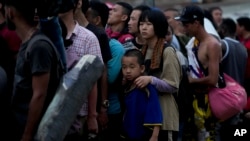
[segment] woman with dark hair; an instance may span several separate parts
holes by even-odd
[[[168,24],[166,19],[163,13],[160,10],[154,9],[143,12],[140,17],[138,25],[141,36],[146,40],[146,44],[142,48],[142,52],[145,56],[145,60],[146,72],[147,76],[141,76],[135,80],[135,84],[140,88],[144,87],[150,83],[156,87],[160,94],[159,97],[160,102],[163,115],[163,123],[158,138],[159,141],[164,140],[172,141],[177,139],[177,134],[179,127],[179,116],[177,104],[175,100],[174,94],[177,92],[181,78],[181,66],[179,62],[174,48],[167,45],[165,41],[165,37],[167,34],[168,28]]]
[[[222,17],[223,13],[223,9],[222,11],[221,7],[217,6],[213,6],[215,7],[211,7],[206,11],[209,11],[207,12],[211,14],[209,15],[211,15],[216,26],[216,27],[220,26],[220,25],[222,22],[223,15]]]
[[[204,9],[204,14],[205,18],[206,18],[211,21],[212,24],[217,31],[219,24],[216,23],[214,18],[212,14],[206,9]]]

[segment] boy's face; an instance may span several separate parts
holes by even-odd
[[[126,80],[131,81],[135,80],[137,77],[142,76],[140,75],[144,72],[145,68],[144,65],[140,65],[138,62],[137,57],[132,57],[124,56],[122,59],[122,71],[123,75]]]

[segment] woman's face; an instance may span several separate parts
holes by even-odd
[[[139,23],[139,27],[140,33],[142,37],[142,38],[147,39],[153,38],[155,36],[154,27],[152,23],[147,20],[149,19],[144,20],[146,21],[142,21]]]

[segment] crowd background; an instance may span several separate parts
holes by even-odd
[[[7,0],[7,5],[3,6],[4,2],[1,3],[1,28],[3,40],[0,45],[7,48],[9,54],[5,54],[6,48],[2,48],[1,61],[5,72],[1,70],[1,86],[7,83],[7,87],[0,87],[1,97],[1,109],[5,113],[1,122],[6,137],[11,133],[10,140],[17,140],[28,141],[32,140],[41,117],[53,97],[46,97],[46,93],[55,94],[55,88],[59,81],[56,69],[57,59],[46,42],[41,40],[37,46],[39,50],[30,50],[28,59],[24,50],[27,48],[29,40],[41,32],[50,38],[59,51],[64,66],[63,71],[71,70],[79,59],[86,54],[98,55],[104,65],[104,71],[99,80],[95,83],[75,120],[71,125],[64,141],[72,141],[96,139],[93,133],[101,140],[151,141],[162,140],[175,141],[180,140],[187,141],[191,140],[206,141],[224,141],[227,137],[232,135],[231,130],[238,128],[245,128],[249,123],[250,106],[238,113],[228,120],[221,122],[210,115],[206,118],[196,114],[196,109],[189,111],[182,110],[183,105],[175,98],[186,70],[182,68],[187,64],[187,58],[190,64],[188,47],[194,48],[197,54],[199,46],[203,47],[203,51],[199,52],[202,64],[205,69],[197,78],[188,78],[191,87],[185,87],[184,91],[188,89],[196,96],[196,104],[206,112],[209,104],[206,100],[207,88],[217,84],[219,60],[222,56],[224,50],[220,48],[220,39],[229,39],[227,41],[234,50],[228,56],[229,60],[224,60],[228,71],[233,70],[231,75],[249,92],[249,71],[244,76],[246,63],[250,69],[250,66],[244,46],[249,50],[250,22],[249,17],[240,16],[232,23],[232,19],[223,19],[223,10],[217,5],[228,2],[225,0],[213,5],[213,1],[201,1],[181,2],[176,5],[172,3],[166,6],[153,0],[153,7],[137,4],[127,1],[121,1],[110,3],[112,7],[103,8],[93,1],[83,0],[62,0],[67,3],[59,8],[53,5],[49,7],[42,5],[38,6],[38,15],[32,15],[36,8],[31,6],[26,9],[21,5],[27,5],[30,0],[24,0],[24,4],[17,0]],[[125,97],[131,94],[135,95],[139,93],[150,94],[150,90],[158,94],[160,100],[154,99],[153,106],[160,105],[162,111],[158,111],[155,119],[149,114],[155,112],[146,105],[147,109],[139,109],[136,104],[140,99]],[[123,55],[126,50],[139,49],[140,53],[130,53]],[[239,63],[230,61],[235,59],[242,57]],[[201,6],[185,7],[192,3]],[[153,130],[145,130],[144,127],[153,127]],[[131,74],[130,71],[135,68],[139,69]],[[139,128],[131,134],[131,129]],[[132,123],[145,123],[136,126]],[[189,103],[184,109],[193,105]],[[206,7],[203,3],[212,4]],[[149,115],[140,112],[145,110]],[[217,11],[217,15],[213,15],[213,11]],[[33,16],[38,16],[38,19],[33,19]],[[125,113],[128,109],[133,112]],[[59,10],[50,10],[51,7]],[[146,121],[153,122],[147,125]],[[146,104],[148,99],[144,97]],[[134,111],[135,107],[139,111]],[[127,118],[123,122],[123,117]],[[131,100],[135,102],[130,104]],[[183,63],[180,58],[184,59]],[[123,95],[126,90],[127,94]]]

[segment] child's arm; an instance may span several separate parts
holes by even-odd
[[[160,126],[154,126],[152,135],[149,141],[158,141],[158,137],[160,129]]]

